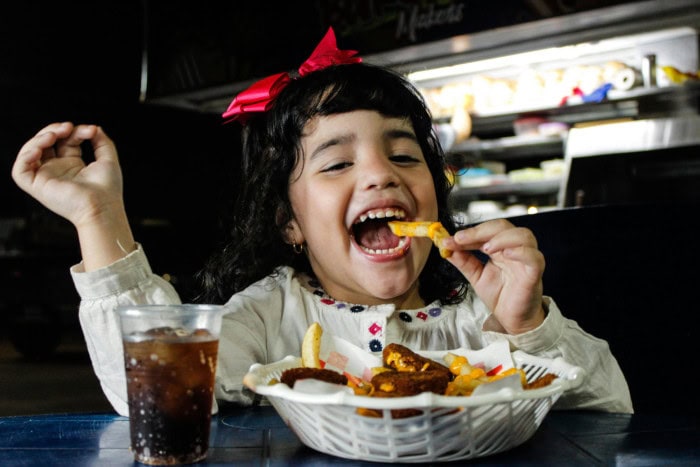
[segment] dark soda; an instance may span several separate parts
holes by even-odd
[[[169,328],[161,328],[143,333],[128,335],[123,339],[129,407],[131,446],[137,461],[153,465],[168,465],[182,463],[193,463],[205,458],[207,454],[210,429],[214,381],[218,348],[218,340],[205,330],[200,330],[190,333]]]

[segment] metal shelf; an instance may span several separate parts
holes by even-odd
[[[605,101],[583,103],[554,107],[510,108],[499,112],[495,111],[488,114],[472,114],[472,133],[480,136],[512,134],[514,121],[520,117],[536,115],[571,125],[594,121],[629,118],[636,119],[662,114],[686,113],[697,108],[700,91],[700,83],[686,82],[685,84],[650,88],[639,88],[622,92],[611,91]]]
[[[464,165],[464,156],[470,156],[482,159],[498,160],[502,161],[524,157],[541,156],[563,156],[565,139],[560,136],[545,136],[534,135],[530,136],[516,136],[487,140],[468,140],[451,147],[448,152],[448,158],[454,165]]]
[[[457,187],[453,190],[452,195],[455,200],[472,200],[486,196],[491,197],[499,197],[504,198],[510,196],[532,196],[553,195],[557,194],[561,184],[561,180],[558,178],[528,182],[506,183],[473,187]]]

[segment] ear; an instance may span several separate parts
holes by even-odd
[[[282,234],[284,239],[287,244],[292,245],[303,245],[304,241],[304,236],[296,220],[292,218],[283,228]]]
[[[276,223],[280,229],[282,237],[287,244],[292,245],[302,245],[304,242],[304,236],[290,209],[288,213],[285,216],[285,210],[283,206],[279,206],[276,211]]]

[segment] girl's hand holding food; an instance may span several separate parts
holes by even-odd
[[[479,296],[490,309],[505,333],[518,334],[534,329],[541,324],[545,316],[542,297],[543,291],[542,276],[545,265],[544,256],[538,249],[536,238],[529,229],[516,227],[505,219],[491,220],[457,232],[453,237],[442,240],[442,246],[453,250],[453,254],[447,259],[463,273]],[[477,250],[489,256],[487,263],[472,252]]]

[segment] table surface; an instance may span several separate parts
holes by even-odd
[[[568,411],[554,411],[549,413],[533,437],[521,445],[503,453],[471,460],[470,465],[700,465],[698,417],[694,415],[670,415],[646,414],[626,415]],[[129,424],[127,418],[108,413],[84,414],[57,414],[5,417],[0,419],[0,466],[30,466],[133,465],[133,458],[129,448]],[[202,465],[359,465],[376,466],[381,464],[332,457],[304,446],[270,406],[228,409],[213,417],[208,459]]]

